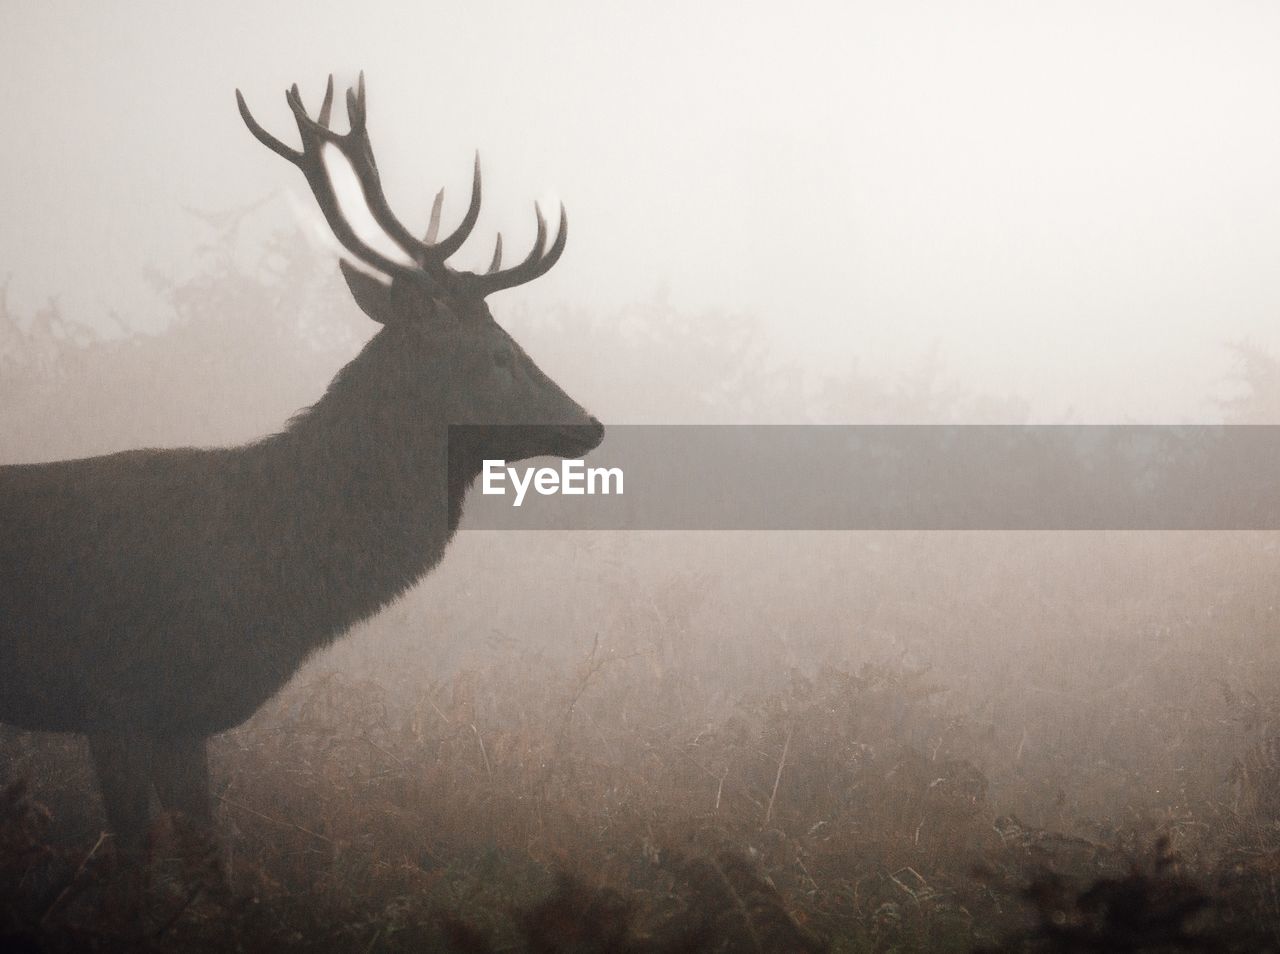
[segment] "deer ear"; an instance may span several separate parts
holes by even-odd
[[[340,259],[340,268],[355,301],[368,317],[385,325],[392,314],[391,286],[349,264],[345,259]]]

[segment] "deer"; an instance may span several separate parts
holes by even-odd
[[[130,450],[96,457],[0,467],[0,722],[31,730],[86,734],[107,820],[122,851],[139,853],[150,830],[152,803],[213,831],[207,739],[242,723],[280,690],[309,657],[395,600],[439,563],[462,518],[464,499],[486,459],[578,458],[600,445],[604,426],[548,377],[493,318],[486,297],[539,278],[560,259],[568,236],[564,204],[549,248],[546,221],[537,203],[534,247],[520,263],[503,269],[500,233],[488,270],[469,273],[446,263],[474,229],[481,203],[480,163],[476,155],[469,205],[458,227],[439,238],[443,191],[436,195],[424,239],[416,238],[389,209],[368,135],[364,73],[346,95],[349,132],[332,130],[333,76],[315,119],[305,110],[296,84],[285,93],[302,141],[296,150],[261,127],[236,89],[238,112],[257,141],[301,170],[326,223],[347,254],[338,263],[356,305],[381,327],[312,404],[275,433],[242,446]],[[404,256],[383,254],[365,242],[345,217],[324,159],[330,147],[350,164],[374,223]]]

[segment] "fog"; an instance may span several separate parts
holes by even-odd
[[[447,187],[458,216],[476,148],[488,173],[481,225],[460,261],[482,263],[499,228],[513,250],[532,238],[531,198],[562,196],[574,231],[565,261],[522,301],[566,302],[603,313],[666,289],[679,307],[748,310],[767,328],[772,346],[817,374],[857,364],[890,373],[915,367],[930,348],[968,386],[1026,397],[1039,420],[1170,422],[1214,418],[1208,401],[1231,369],[1224,343],[1244,339],[1277,346],[1280,124],[1273,106],[1280,13],[1256,3],[692,4],[479,4],[227,4],[201,9],[185,5],[6,4],[0,15],[6,93],[0,112],[8,136],[0,167],[5,223],[0,251],[15,303],[28,308],[55,294],[74,318],[102,327],[113,310],[146,327],[166,320],[143,278],[146,268],[184,268],[199,238],[184,207],[216,212],[272,195],[269,217],[314,216],[300,177],[261,150],[240,125],[231,94],[239,86],[269,129],[291,128],[281,91],[295,81],[314,103],[329,71],[348,82],[363,68],[370,84],[373,134],[389,196],[410,222],[423,222],[435,189]]]
[[[267,130],[298,143],[283,91],[294,82],[314,114],[331,71],[342,90],[364,70],[377,165],[393,209],[418,233],[441,186],[446,230],[463,215],[476,150],[486,177],[479,225],[452,265],[482,269],[499,231],[511,264],[534,242],[533,202],[569,210],[568,250],[548,275],[490,298],[495,317],[565,391],[606,424],[1173,423],[1275,424],[1280,418],[1280,11],[1255,3],[408,4],[232,3],[212,5],[1,4],[0,163],[0,464],[54,461],[141,447],[231,447],[281,430],[375,334],[337,271],[339,250],[300,174],[248,134],[234,105],[237,88]],[[212,739],[213,840],[178,811],[156,813],[141,887],[103,812],[85,743],[75,736],[0,727],[0,932],[56,950],[93,946],[196,950],[823,950],[1055,950],[1064,924],[1103,951],[1126,931],[1190,940],[1187,949],[1264,950],[1280,935],[1280,718],[1276,532],[799,532],[487,531],[464,519],[443,560],[419,585],[307,661],[250,720]]]

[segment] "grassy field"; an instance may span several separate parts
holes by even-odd
[[[1242,746],[1218,782],[1119,803],[1104,817],[1075,815],[1081,792],[1055,790],[1007,763],[1005,729],[963,706],[933,674],[899,666],[778,672],[775,687],[730,698],[641,650],[615,651],[596,643],[586,657],[567,667],[535,654],[515,654],[398,698],[377,682],[315,667],[245,726],[218,740],[215,751],[219,848],[164,816],[155,825],[150,869],[141,874],[120,869],[102,825],[80,742],[8,732],[2,738],[7,787],[0,803],[0,887],[4,933],[37,949],[314,950],[854,951],[1083,950],[1266,950],[1279,937],[1280,764],[1267,745]],[[1249,730],[1260,701],[1223,689],[1214,715]],[[1062,775],[1085,788],[1095,767],[1065,764]],[[1011,804],[1057,815],[1058,825],[1029,822]],[[1033,725],[1022,736],[1046,738],[1046,725]]]

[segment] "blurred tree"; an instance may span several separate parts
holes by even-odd
[[[1236,361],[1236,370],[1232,379],[1239,388],[1239,393],[1218,402],[1228,424],[1274,424],[1280,422],[1280,360],[1255,343],[1244,341],[1228,345]]]

